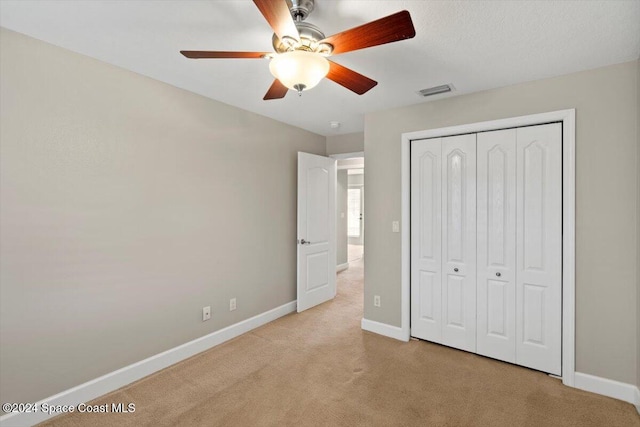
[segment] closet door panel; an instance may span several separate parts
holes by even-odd
[[[477,298],[477,352],[486,356],[514,363],[516,358],[516,292],[515,288],[516,250],[516,129],[507,129],[498,131],[479,133],[477,139]]]
[[[562,125],[556,123],[517,129],[517,231],[516,312],[517,326],[516,363],[525,366],[561,376],[562,248]]]
[[[444,277],[442,293],[442,344],[470,351],[476,351],[476,134],[442,138],[442,273]]]
[[[441,343],[441,300],[442,279],[441,272],[441,158],[441,138],[412,141],[411,150],[411,333],[414,337]]]

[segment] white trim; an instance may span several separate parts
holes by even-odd
[[[576,163],[575,152],[575,109],[565,110],[562,118],[563,126],[563,193],[562,197],[563,209],[563,276],[562,280],[563,286],[562,327],[562,380],[564,385],[574,387],[575,363],[575,196],[576,182],[575,167]]]
[[[574,377],[574,387],[583,390],[625,401],[634,405],[640,405],[640,391],[637,386],[583,373],[575,372]]]
[[[562,332],[563,336],[562,349],[562,382],[568,386],[574,386],[575,364],[575,142],[575,108],[551,112],[428,130],[407,133],[403,133],[401,139],[401,218],[405,225],[402,229],[401,242],[401,328],[403,336],[408,340],[410,336],[410,188],[410,142],[415,140],[525,126],[561,121],[563,125],[563,299]]]
[[[77,405],[94,399],[163,369],[259,327],[288,314],[296,311],[296,300],[217,331],[168,350],[105,375],[42,400],[35,404],[40,408],[43,403],[51,405]],[[55,413],[51,415],[40,411],[35,413],[12,413],[0,417],[0,423],[3,427],[16,426],[30,426],[44,421],[59,414]]]
[[[362,318],[361,323],[361,329],[381,335],[403,341],[409,341],[409,337],[404,334],[402,329],[398,327],[374,321]]]
[[[441,128],[405,133],[401,134],[403,139],[414,140],[430,138],[441,137],[495,130],[509,128],[520,127],[567,120],[571,117],[575,117],[575,109],[569,109],[545,113],[502,119]]]
[[[345,270],[349,268],[349,262],[337,265],[336,270],[336,272],[340,272]]]
[[[328,157],[336,159],[348,159],[352,158],[365,157],[365,153],[366,152],[363,151],[359,152],[344,153],[336,154],[332,154],[328,156]]]
[[[337,165],[337,170],[347,170],[349,176],[350,175],[363,175],[364,173],[364,167],[365,167],[364,163],[352,163],[354,164]]]
[[[359,166],[349,165],[345,165],[343,166],[339,166],[338,169],[340,170],[345,169],[347,170],[348,176],[359,175],[364,175],[364,165]]]
[[[403,133],[401,147],[401,264],[401,327],[403,336],[406,340],[410,340],[410,271],[411,267],[410,228],[411,213],[410,206],[410,151],[411,139]]]

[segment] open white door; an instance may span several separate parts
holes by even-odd
[[[336,180],[336,167],[335,160],[326,157],[298,152],[298,159],[297,262],[297,311],[300,312],[331,299],[336,295],[336,236],[335,232],[336,214],[335,196]]]

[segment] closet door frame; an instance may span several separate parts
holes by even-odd
[[[410,240],[410,148],[412,140],[443,137],[472,133],[558,122],[562,122],[562,189],[563,193],[562,202],[562,255],[562,381],[564,385],[574,387],[575,377],[575,108],[551,112],[455,126],[401,134],[401,200],[402,204],[401,219],[408,226],[402,227],[401,243],[401,258],[402,262],[401,279],[401,326],[395,337],[405,341],[409,340],[411,335],[410,324],[411,253]]]

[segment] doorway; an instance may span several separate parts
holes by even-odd
[[[347,169],[347,181],[348,185],[347,194],[347,226],[348,248],[348,262],[354,262],[362,258],[364,253],[364,168]]]
[[[357,262],[362,262],[364,257],[365,211],[365,198],[364,175],[365,171],[364,152],[357,152],[353,153],[338,154],[330,156],[337,159],[336,210],[337,273],[354,266]]]
[[[364,231],[365,213],[364,208],[365,198],[364,175],[364,152],[331,155],[336,161],[336,275],[337,293],[336,298],[347,311],[347,307],[355,308],[360,317],[363,311],[364,279]]]

